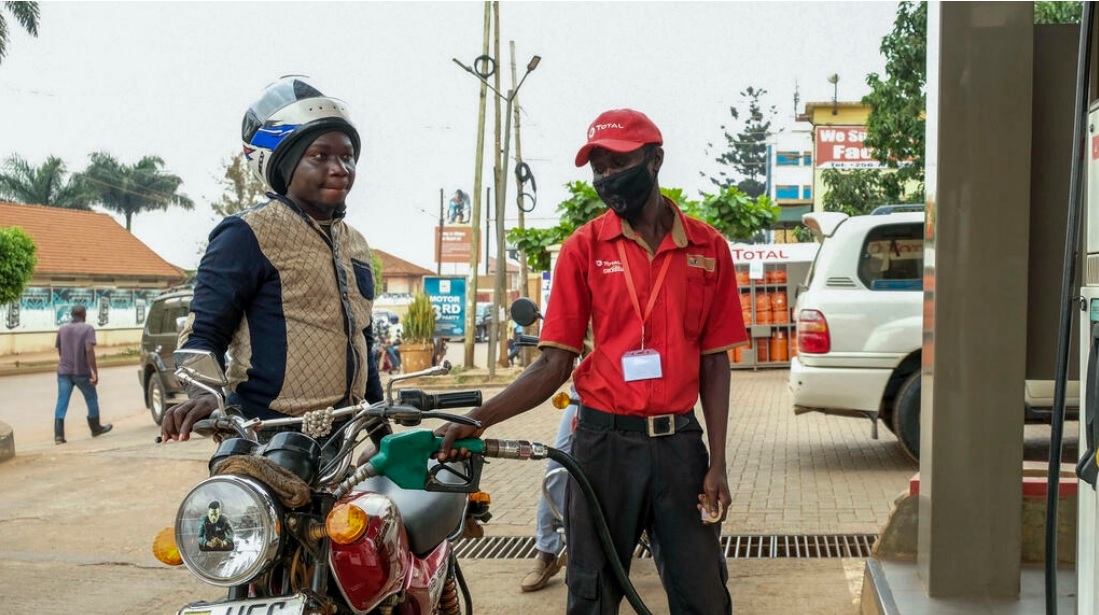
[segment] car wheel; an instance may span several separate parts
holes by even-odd
[[[909,376],[899,390],[894,402],[892,417],[892,430],[906,455],[915,461],[919,461],[920,437],[921,389],[922,385],[921,370],[918,370]]]
[[[151,414],[152,418],[157,425],[161,424],[167,406],[166,393],[160,374],[154,372],[149,376],[146,386],[146,404]]]

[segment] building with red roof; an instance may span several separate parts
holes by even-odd
[[[71,308],[79,303],[87,308],[87,321],[97,328],[99,345],[139,343],[146,309],[152,298],[169,288],[185,281],[186,272],[168,262],[130,233],[108,214],[51,207],[0,202],[0,228],[19,227],[34,240],[38,262],[28,286],[20,300],[0,307],[0,355],[52,349],[57,326],[68,321]]]

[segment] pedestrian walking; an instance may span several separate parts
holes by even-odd
[[[93,438],[106,433],[113,428],[112,424],[101,425],[97,391],[98,373],[95,355],[96,336],[94,327],[86,322],[86,307],[77,304],[71,311],[71,321],[59,328],[55,343],[59,356],[57,372],[58,376],[58,396],[55,408],[54,435],[55,444],[65,444],[64,423],[73,389],[78,388],[83,395],[87,408],[87,421]]]

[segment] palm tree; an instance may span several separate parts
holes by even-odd
[[[185,195],[177,192],[183,181],[179,176],[161,171],[165,161],[158,156],[146,156],[132,166],[123,165],[108,153],[91,153],[89,166],[78,176],[93,196],[93,202],[125,216],[127,232],[131,230],[132,215],[148,211],[163,210],[172,205],[191,210],[194,206],[193,201]]]
[[[2,4],[15,18],[18,23],[31,35],[37,37],[38,31],[39,9],[38,2],[30,1],[6,1]],[[2,12],[0,12],[0,61],[2,61],[7,52],[8,34],[8,29],[6,21]]]
[[[71,209],[90,210],[91,199],[78,179],[74,177],[66,178],[67,172],[64,161],[51,155],[42,166],[35,168],[19,155],[12,155],[5,163],[0,173],[0,197],[24,204],[43,205]]]

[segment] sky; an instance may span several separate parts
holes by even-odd
[[[284,74],[305,74],[326,94],[347,101],[363,140],[357,180],[348,199],[348,222],[363,232],[371,246],[435,271],[434,227],[438,222],[441,188],[448,198],[457,189],[472,193],[475,170],[479,81],[451,60],[470,65],[483,51],[484,2],[406,2],[41,2],[39,36],[31,38],[8,15],[9,49],[0,66],[0,161],[15,153],[38,166],[50,155],[62,158],[71,172],[83,169],[91,152],[106,151],[128,165],[149,154],[163,157],[166,171],[179,175],[196,207],[135,215],[132,232],[166,260],[184,268],[196,268],[208,234],[218,220],[209,205],[221,196],[224,166],[240,149],[240,125],[244,112],[265,86]],[[839,74],[838,99],[857,100],[867,93],[866,74],[885,71],[879,48],[895,17],[896,2],[559,2],[506,0],[500,3],[501,90],[511,87],[509,41],[514,41],[519,76],[533,54],[542,59],[519,90],[521,152],[537,183],[537,205],[525,224],[546,227],[557,224],[557,204],[569,197],[566,182],[591,180],[591,172],[572,163],[591,122],[606,109],[629,107],[645,112],[663,132],[665,153],[660,185],[683,188],[691,196],[714,191],[708,177],[725,168],[713,160],[724,150],[723,126],[733,123],[728,108],[745,103],[740,94],[747,86],[766,89],[765,103],[776,106],[775,128],[793,127],[795,87],[801,113],[806,102],[833,100],[832,74]],[[493,96],[489,91],[483,186],[492,184]],[[508,188],[507,228],[517,224],[514,182]]]

